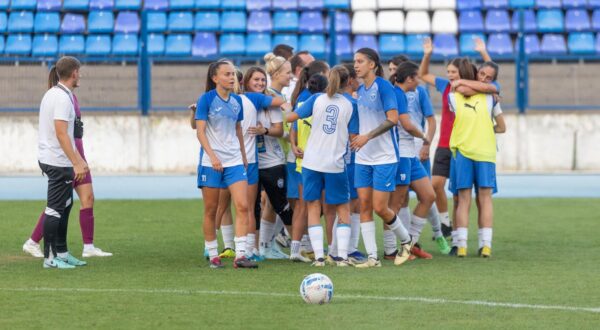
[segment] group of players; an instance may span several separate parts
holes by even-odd
[[[234,268],[256,268],[263,259],[289,259],[319,267],[331,264],[361,268],[380,267],[373,212],[384,221],[384,257],[399,266],[416,257],[430,259],[431,255],[421,249],[418,243],[425,224],[429,221],[440,253],[465,257],[467,253],[468,219],[473,187],[477,197],[479,233],[479,256],[491,257],[493,212],[492,195],[496,188],[495,162],[497,149],[495,135],[506,130],[499,102],[498,67],[487,54],[484,43],[479,40],[475,44],[485,63],[478,68],[466,58],[454,58],[447,66],[447,78],[441,78],[429,73],[429,62],[433,49],[430,39],[424,43],[424,56],[419,66],[404,56],[394,57],[389,63],[389,74],[386,80],[378,52],[366,47],[355,51],[353,64],[330,65],[315,59],[306,51],[294,54],[289,46],[280,45],[264,57],[266,67],[253,66],[243,73],[226,59],[211,63],[207,71],[206,89],[192,108],[191,124],[201,145],[198,170],[198,187],[202,189],[204,208],[203,226],[205,241],[205,255],[211,268],[223,268],[223,258],[233,258]],[[434,86],[442,95],[441,133],[430,176],[430,146],[436,130],[436,122],[427,90],[420,85],[421,81]],[[454,197],[455,217],[450,228],[445,188],[447,177]],[[415,192],[418,200],[412,214],[408,208],[409,188]],[[289,256],[280,249],[288,243],[281,233],[291,236]],[[216,229],[221,231],[224,248],[219,254]],[[357,250],[361,233],[367,256]],[[235,225],[232,220],[231,203],[235,210]],[[452,248],[448,244],[446,236],[452,235]],[[325,231],[321,223],[322,216],[325,220]]]

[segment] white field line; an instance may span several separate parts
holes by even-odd
[[[600,313],[600,307],[581,307],[571,306],[512,303],[472,300],[460,300],[437,298],[394,296],[343,295],[334,295],[335,299],[362,300],[396,301],[432,304],[446,304],[469,305],[498,308],[496,307],[505,308],[541,310],[554,310],[576,312],[581,312]],[[236,296],[250,296],[283,297],[287,298],[299,296],[295,294],[271,292],[245,291],[227,291],[205,290],[165,289],[118,289],[74,288],[60,288],[35,287],[31,288],[0,288],[0,291],[9,292],[64,292],[87,293],[128,293],[151,294],[169,294],[192,295],[213,295]]]

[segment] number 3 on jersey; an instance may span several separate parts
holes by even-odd
[[[330,105],[326,108],[325,112],[327,113],[326,119],[326,123],[324,124],[323,125],[323,129],[326,134],[332,134],[335,132],[337,124],[337,120],[339,112],[339,110],[338,106],[334,105]]]

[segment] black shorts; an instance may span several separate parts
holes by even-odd
[[[452,154],[449,148],[438,147],[435,152],[433,167],[432,172],[432,176],[442,176],[448,178],[450,177],[450,167]]]
[[[66,209],[73,203],[73,188],[74,172],[72,167],[58,167],[40,163],[38,164],[48,179],[47,204],[46,214],[56,216],[61,219]]]
[[[286,167],[285,165],[278,165],[273,167],[265,169],[259,169],[259,186],[265,191],[274,210],[280,217],[285,225],[292,225],[292,211],[287,198]],[[260,201],[260,197],[258,197],[255,206],[255,216],[258,223],[261,217]]]

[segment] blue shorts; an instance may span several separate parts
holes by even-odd
[[[393,164],[370,165],[355,164],[355,188],[372,188],[379,191],[388,192],[393,192],[395,189],[395,180],[397,169],[397,163],[391,163]]]
[[[239,165],[228,167],[224,167],[222,172],[215,171],[212,167],[209,167],[200,165],[198,168],[198,173],[197,184],[198,188],[206,187],[213,188],[219,188],[224,189],[237,182],[242,180],[247,181],[247,173],[244,165]]]
[[[452,157],[450,169],[450,178],[449,189],[454,195],[458,194],[458,190],[476,188],[474,189],[485,188],[492,188],[494,194],[497,192],[496,174],[496,163],[475,161],[465,157],[457,150],[455,156]]]
[[[358,198],[358,194],[355,185],[355,165],[356,164],[352,163],[350,164],[346,164],[346,171],[348,179],[350,194],[350,199],[353,200]]]
[[[345,172],[337,173],[325,173],[311,170],[306,168],[302,168],[303,192],[303,197],[305,201],[313,201],[320,200],[322,195],[322,191],[325,190],[325,203],[328,204],[334,205],[347,203],[350,198],[347,175]]]
[[[408,185],[412,182],[427,177],[427,173],[423,167],[421,163],[417,157],[410,158],[406,157],[401,157],[398,166],[396,176],[396,185],[401,185],[403,186]]]
[[[431,178],[431,163],[430,159],[425,160],[421,161],[421,163],[426,172],[428,177]]]
[[[249,163],[248,166],[247,171],[247,175],[248,185],[253,185],[258,183],[259,178],[259,174],[258,163]]]
[[[292,163],[288,162],[287,165],[287,198],[294,199],[299,199],[300,195],[298,185],[302,185],[302,175],[296,171],[296,163]]]

